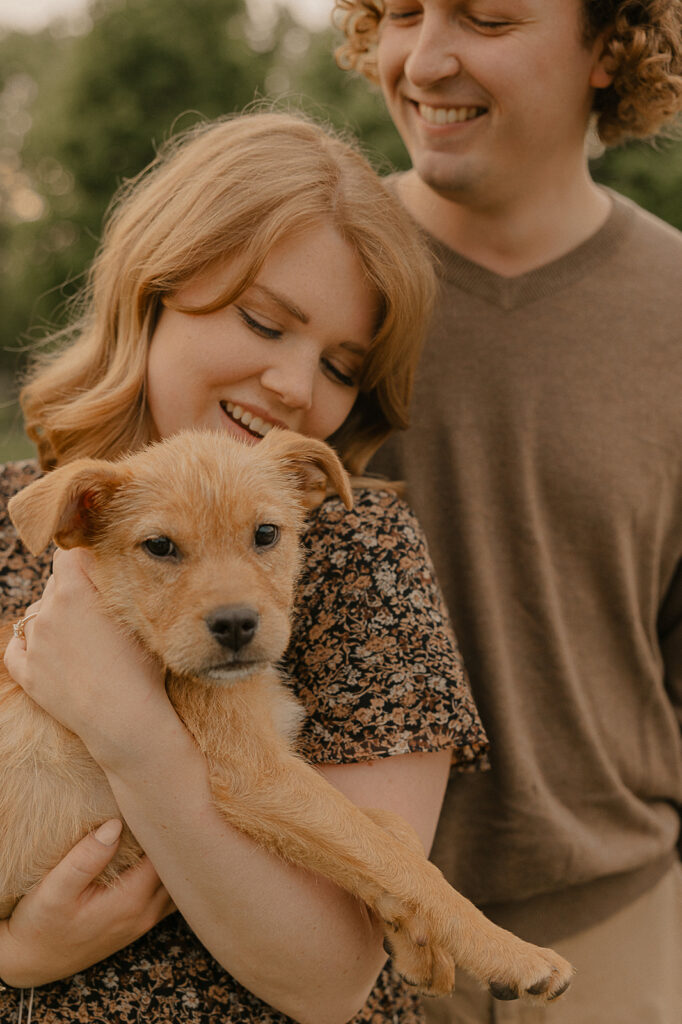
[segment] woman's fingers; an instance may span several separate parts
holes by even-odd
[[[135,893],[140,901],[146,905],[147,915],[141,933],[171,914],[177,909],[174,903],[157,874],[149,858],[144,856],[139,863],[122,874],[117,883],[119,887],[125,886],[130,899]]]
[[[10,637],[9,641],[5,649],[3,656],[4,665],[12,679],[23,687],[23,669],[25,662],[26,646],[27,640],[25,634],[23,639],[15,635]]]
[[[51,579],[71,581],[76,579],[81,585],[87,582],[92,590],[96,591],[91,576],[91,571],[94,560],[92,553],[83,548],[77,548],[66,550],[56,548],[53,557],[53,574]]]
[[[104,895],[100,886],[97,890],[91,890],[92,885],[114,857],[118,849],[122,828],[121,819],[109,819],[93,832],[85,836],[48,875],[43,883],[53,888],[65,902],[75,902],[90,890],[95,895]],[[142,856],[139,862],[122,873],[114,884],[120,895],[131,902],[133,906],[147,907],[148,927],[175,910],[174,905],[148,857]]]
[[[44,896],[57,902],[74,903],[86,893],[111,861],[117,852],[123,825],[121,819],[109,819],[96,830],[88,834],[50,871],[41,884]],[[120,892],[125,889],[127,896],[136,904],[154,900],[154,904],[149,911],[156,921],[175,909],[150,860],[144,855],[139,862],[119,876],[117,883]]]
[[[9,919],[0,923],[0,975],[14,988],[42,985],[73,974],[105,958],[134,941],[175,909],[173,904],[148,858],[143,856],[138,864],[123,872],[110,887],[99,884],[98,876],[114,856],[119,846],[121,823],[118,819],[111,819],[81,840],[43,880],[39,885],[20,900]]]
[[[102,824],[96,831],[88,834],[50,871],[41,884],[46,897],[50,896],[58,902],[69,903],[78,899],[102,872],[116,854],[122,829],[122,822],[118,819],[110,819]]]

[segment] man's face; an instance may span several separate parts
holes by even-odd
[[[609,84],[600,62],[601,39],[588,47],[582,39],[581,0],[385,0],[385,11],[380,24],[377,56],[381,86],[391,115],[405,143],[419,178],[440,194],[463,203],[503,204],[516,194],[580,164],[594,87]]]

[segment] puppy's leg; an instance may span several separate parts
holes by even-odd
[[[208,760],[213,799],[228,822],[283,858],[326,877],[364,902],[383,920],[397,970],[423,991],[435,995],[451,992],[455,964],[469,972],[501,999],[523,995],[540,1003],[556,997],[568,986],[573,971],[568,963],[552,951],[532,946],[493,924],[445,881],[439,870],[425,856],[410,826],[383,812],[364,813],[324,779],[320,773],[294,754],[275,724],[283,718],[281,703],[291,700],[272,673],[228,689],[185,685],[171,678],[167,685],[173,703]]]
[[[420,990],[436,996],[452,991],[455,964],[470,972],[499,998],[509,999],[523,996],[540,1003],[557,997],[569,984],[573,968],[553,951],[531,946],[487,920],[473,905],[448,885],[439,870],[409,843],[397,839],[351,803],[310,766],[286,751],[283,756],[271,759],[265,774],[251,770],[248,764],[211,765],[211,785],[217,805],[228,821],[260,843],[288,860],[323,875],[364,901],[384,922],[396,969]]]
[[[392,958],[394,967],[407,983],[419,988],[422,995],[435,995],[451,992],[455,985],[455,965],[452,957],[446,949],[428,941],[428,927],[420,917],[416,916],[409,923],[409,927],[397,928],[385,923],[384,947]],[[424,855],[421,841],[412,827],[400,816],[388,811],[362,807],[363,813],[397,840],[410,848],[420,856]]]

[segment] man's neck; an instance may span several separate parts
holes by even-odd
[[[418,223],[435,237],[465,257],[502,276],[515,277],[548,264],[571,251],[594,234],[607,220],[611,207],[609,196],[594,183],[585,168],[585,173],[559,186],[549,185],[542,194],[530,190],[516,201],[488,202],[485,197],[479,202],[459,201],[435,192],[412,170],[398,180],[398,193],[403,203]]]

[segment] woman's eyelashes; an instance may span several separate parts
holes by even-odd
[[[280,339],[283,333],[281,329],[271,327],[259,321],[242,307],[236,307],[239,314],[246,326],[260,336],[269,339]]]
[[[338,382],[345,386],[353,388],[358,386],[358,374],[352,374],[337,366],[331,359],[324,357],[321,362],[326,372],[330,375]]]
[[[351,369],[344,364],[340,365],[332,358],[324,355],[320,360],[321,365],[325,373],[334,381],[346,387],[353,388],[358,387],[359,369]],[[271,327],[257,319],[253,314],[242,307],[236,307],[239,315],[247,327],[260,337],[271,340],[277,340],[282,338],[284,334],[283,329]]]

